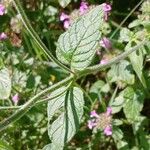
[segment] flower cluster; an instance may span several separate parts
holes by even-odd
[[[112,135],[112,124],[111,126],[112,118],[112,111],[111,107],[108,107],[106,112],[105,113],[101,113],[100,115],[97,114],[95,110],[93,110],[90,114],[90,118],[91,118],[88,122],[88,128],[91,129],[95,129],[93,128],[98,129],[103,129],[105,135],[109,136]]]
[[[62,12],[60,16],[60,21],[64,22],[63,23],[64,28],[67,29],[68,29],[72,21],[71,20],[70,16],[63,12]],[[88,3],[84,1],[82,1],[80,5],[79,12],[80,15],[82,15],[86,13],[89,7],[88,8]]]

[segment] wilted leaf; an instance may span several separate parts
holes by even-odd
[[[72,69],[78,70],[82,70],[88,66],[91,62],[94,56],[96,51],[99,44],[100,37],[101,37],[100,29],[102,26],[103,22],[104,18],[103,20],[104,13],[102,9],[102,6],[101,5],[96,7],[86,14],[78,18],[71,26],[66,32],[59,37],[56,52],[57,58],[63,63],[71,66]]]

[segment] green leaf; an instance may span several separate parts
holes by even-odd
[[[123,42],[129,42],[132,38],[134,34],[133,35],[133,31],[132,33],[129,29],[125,28],[123,28],[120,32],[120,41]]]
[[[118,97],[116,97],[113,101],[110,106],[111,106],[112,110],[113,115],[114,114],[117,113],[122,109],[124,102],[123,92],[121,92]]]
[[[59,4],[64,8],[72,1],[70,0],[58,0]]]
[[[129,55],[129,58],[133,67],[133,68],[135,71],[138,77],[145,88],[146,88],[146,83],[145,79],[143,75],[143,71],[142,73],[143,69],[143,58],[144,60],[143,56],[144,57],[143,53],[143,49],[139,49],[139,50],[134,52]],[[125,49],[127,49],[131,48],[131,43],[132,42],[128,43]]]
[[[84,103],[83,94],[81,90],[79,88],[75,87],[73,88],[71,88],[65,92],[66,93],[61,96],[57,97],[55,100],[49,101],[48,106],[48,116],[49,120],[48,131],[49,136],[52,142],[51,144],[58,149],[62,149],[67,142],[71,140],[71,139],[75,134],[79,127],[79,122],[80,124],[83,113],[83,109]],[[50,120],[51,122],[53,115],[54,117],[54,111],[56,115],[56,113],[59,113],[58,117],[54,120],[52,124],[50,124]],[[60,111],[62,111],[61,115],[60,112]]]
[[[134,84],[134,76],[133,72],[132,67],[129,63],[128,61],[124,60],[119,63],[112,66],[107,75],[108,75],[108,80],[109,78],[110,82],[114,82],[121,83],[119,82],[131,85]]]
[[[100,92],[102,88],[105,84],[105,82],[101,80],[97,81],[92,85],[90,89],[90,93],[96,93],[96,94]]]
[[[71,26],[68,30],[59,37],[56,52],[57,58],[63,63],[71,66],[71,69],[80,70],[82,70],[91,64],[93,58],[99,45],[99,41],[101,36],[100,29],[102,27],[104,20],[103,18],[104,14],[103,10],[101,5],[96,7],[91,10],[86,14],[78,18]]]
[[[1,140],[0,141],[0,150],[14,150],[9,144]]]
[[[129,121],[133,121],[137,120],[143,107],[144,95],[143,91],[139,89],[136,89],[136,90],[130,87],[127,87],[124,91],[124,96],[125,102],[123,107],[123,111],[124,111],[126,117]]]
[[[119,128],[115,126],[114,128],[113,126],[113,132],[112,136],[114,140],[118,150],[129,150],[128,143],[122,138],[124,137],[123,133],[120,128]]]
[[[11,88],[11,81],[8,69],[6,68],[4,68],[0,70],[0,99],[6,99],[10,96]]]

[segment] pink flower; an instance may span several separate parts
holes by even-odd
[[[102,4],[103,8],[104,12],[105,12],[104,16],[104,20],[107,21],[108,20],[108,16],[109,16],[111,9],[112,11],[111,5],[107,4],[108,3],[104,3]]]
[[[61,21],[63,22],[63,25],[65,29],[68,29],[70,25],[70,19],[69,15],[65,14],[66,13],[61,13],[60,20]]]
[[[90,117],[100,118],[99,117],[99,116],[94,109],[92,112],[91,110]]]
[[[6,40],[7,39],[7,35],[3,32],[1,33],[0,34],[0,41]]]
[[[19,96],[18,93],[16,94],[12,97],[12,101],[13,101],[16,106],[19,100]]]
[[[112,45],[109,39],[105,37],[101,39],[100,42],[100,46],[102,46],[104,48],[108,49],[112,49]]]
[[[65,29],[68,29],[70,25],[70,21],[69,20],[65,20],[63,24]]]
[[[106,113],[108,116],[112,115],[112,108],[111,107],[107,107],[107,109]]]
[[[90,129],[92,129],[98,124],[94,121],[96,120],[89,120],[88,123],[88,128]]]
[[[83,1],[82,1],[80,5],[80,6],[79,10],[81,15],[85,13],[88,9],[88,3]]]
[[[108,60],[109,59],[102,59],[100,62],[100,64],[105,65],[103,64],[107,64]]]
[[[4,5],[0,4],[0,16],[4,15],[6,10]]]
[[[103,10],[106,12],[110,12],[112,10],[111,5],[107,4],[108,3],[103,3],[102,6],[103,6]]]
[[[104,130],[104,134],[108,136],[112,135],[112,127],[111,126],[107,126]]]
[[[60,16],[60,21],[65,21],[67,19],[68,20],[69,19],[69,15],[66,14],[62,12]]]

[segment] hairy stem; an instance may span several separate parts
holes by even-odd
[[[44,90],[36,95],[27,102],[13,114],[12,115],[1,122],[0,123],[0,132],[7,128],[10,124],[16,121],[20,118],[27,112],[29,112],[27,111],[31,109],[38,100],[40,97],[48,93],[50,93],[62,86],[67,84],[73,80],[74,76],[71,75],[71,76],[65,79],[60,82],[59,82],[52,86]]]
[[[35,41],[41,50],[45,53],[48,58],[54,62],[63,69],[68,72],[73,73],[70,69],[65,66],[52,55],[52,54],[47,48],[44,43],[43,43],[38,35],[33,28],[28,19],[19,1],[20,0],[13,0],[13,3],[16,9],[20,15],[21,17],[21,19],[27,31],[28,31],[30,35]]]
[[[100,64],[90,67],[89,67],[78,73],[78,77],[79,79],[82,75],[83,76],[94,73],[98,72],[109,67],[114,64],[118,63],[119,62],[127,57],[128,57],[128,55],[137,50],[145,45],[150,41],[147,40],[143,40],[141,43],[135,46],[127,51],[124,52],[118,56],[112,59],[105,64]]]

